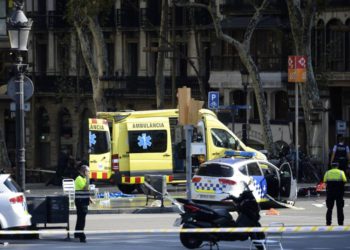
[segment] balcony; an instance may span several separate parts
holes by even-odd
[[[252,57],[255,62],[259,70],[267,72],[286,71],[287,67],[287,59],[280,56],[272,57],[274,56],[261,56],[257,57]],[[211,70],[214,71],[229,71],[240,70],[241,65],[240,58],[237,56],[232,55],[234,56],[213,56],[211,59]]]

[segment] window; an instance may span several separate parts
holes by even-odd
[[[288,118],[288,111],[287,113],[288,107],[288,96],[287,92],[283,91],[277,91],[275,95],[275,119],[278,120],[287,120]]]
[[[237,149],[236,143],[237,143],[234,137],[226,131],[222,129],[211,129],[211,133],[213,142],[215,146],[224,148]]]
[[[148,130],[144,131],[129,131],[128,135],[129,139],[130,153],[150,153],[165,152],[167,149],[167,131],[165,130]]]
[[[249,176],[262,176],[261,170],[260,169],[257,163],[255,162],[251,163],[247,164],[247,165]]]
[[[345,34],[342,23],[338,20],[335,20],[335,19],[330,21],[327,25],[327,43],[326,48],[327,52],[329,52],[327,56],[328,64],[328,68],[332,71],[342,71],[344,70],[345,62],[345,57],[344,59],[345,51]]]
[[[90,131],[89,134],[89,150],[90,154],[99,154],[106,153],[110,151],[110,140],[109,133],[106,131]]]
[[[138,44],[136,43],[128,43],[128,75],[131,76],[137,76],[138,72]]]
[[[252,99],[254,104],[253,107],[253,119],[260,121],[259,113],[256,99],[255,94],[253,91],[251,94],[251,99]],[[264,91],[264,95],[266,104],[267,104],[267,95]],[[267,110],[269,110],[269,108],[267,105]]]
[[[245,175],[248,176],[248,174],[246,166],[244,165],[243,167],[242,165],[239,169],[240,172]]]
[[[10,191],[15,192],[22,192],[22,190],[20,186],[10,177],[9,177],[5,180],[4,184]]]
[[[232,177],[234,172],[232,167],[224,165],[216,164],[209,164],[207,165],[201,165],[196,174],[200,176],[221,177]]]
[[[6,36],[6,1],[4,0],[0,0],[0,36]]]

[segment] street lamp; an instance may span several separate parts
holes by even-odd
[[[244,98],[245,105],[247,106],[247,91],[247,87],[249,83],[249,74],[245,67],[243,66],[240,71],[241,75],[242,84],[243,88]],[[244,114],[243,117],[244,121],[242,124],[242,140],[244,144],[247,144],[247,107],[244,110]]]
[[[16,107],[16,175],[17,181],[23,190],[25,189],[25,137],[24,114],[24,72],[26,71],[27,65],[22,63],[23,59],[21,53],[23,51],[27,51],[27,45],[30,29],[31,29],[32,21],[27,19],[23,11],[23,1],[14,1],[15,8],[10,17],[8,18],[7,23],[8,32],[10,43],[11,48],[14,52],[16,56],[16,63],[14,63],[13,67],[15,75],[16,91],[15,97]]]

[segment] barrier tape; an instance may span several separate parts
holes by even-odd
[[[65,234],[70,233],[70,234],[82,232],[86,234],[114,234],[137,233],[245,233],[258,232],[271,233],[275,232],[296,233],[331,232],[346,232],[350,231],[350,224],[345,226],[302,226],[268,227],[246,227],[224,228],[199,228],[191,229],[187,228],[171,229],[136,229],[114,230],[84,230],[86,231],[51,230],[1,230],[0,235],[25,234]]]

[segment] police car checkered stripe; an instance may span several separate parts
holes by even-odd
[[[226,185],[224,184],[218,184],[206,183],[202,183],[198,182],[200,183],[194,183],[195,189],[198,191],[202,191],[200,190],[207,191],[212,191],[217,193],[218,192],[223,192],[225,188],[226,190]]]

